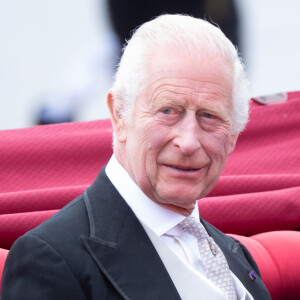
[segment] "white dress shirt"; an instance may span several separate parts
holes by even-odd
[[[124,168],[120,164],[113,154],[106,168],[106,173],[108,177],[120,194],[130,207],[140,222],[150,228],[157,236],[161,238],[166,245],[184,262],[187,267],[192,268],[205,276],[205,273],[198,247],[198,242],[196,238],[190,234],[183,231],[178,225],[182,221],[187,217],[169,210],[159,205],[147,197],[132,179]],[[239,299],[254,299],[236,276],[231,272],[238,298]],[[190,216],[199,220],[199,215],[198,206],[196,205]]]

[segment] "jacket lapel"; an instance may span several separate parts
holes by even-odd
[[[255,299],[271,299],[267,290],[260,278],[259,270],[255,262],[247,250],[243,250],[244,246],[232,238],[225,235],[213,226],[202,219],[201,221],[208,233],[214,240],[221,249],[225,256],[229,266],[230,270],[236,275],[253,297]],[[249,276],[249,272],[254,272],[259,275],[256,280],[252,280]]]
[[[146,295],[150,299],[180,299],[179,295],[160,258],[140,223],[129,207],[111,183],[105,173],[103,168],[101,173],[91,187],[86,191],[84,196],[90,224],[90,236],[81,238],[84,245],[102,272],[125,299],[139,299]]]

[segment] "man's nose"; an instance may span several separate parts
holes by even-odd
[[[200,129],[197,121],[196,118],[189,118],[183,122],[182,123],[179,127],[177,133],[177,135],[174,141],[175,146],[180,148],[181,152],[185,155],[189,156],[194,154],[195,153],[201,148],[200,137]]]

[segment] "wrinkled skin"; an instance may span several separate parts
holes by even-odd
[[[161,205],[185,215],[189,215],[193,209],[196,201],[209,193],[216,183],[224,167],[227,157],[233,150],[238,136],[231,134],[232,108],[232,68],[231,63],[223,58],[204,56],[200,63],[196,63],[190,59],[179,54],[165,52],[155,56],[149,67],[146,87],[137,98],[134,109],[132,121],[129,125],[124,123],[115,108],[112,94],[108,93],[108,105],[110,109],[114,131],[117,141],[114,151],[118,160],[137,184],[150,199]]]

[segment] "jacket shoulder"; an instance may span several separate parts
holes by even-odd
[[[73,236],[73,238],[77,237],[81,235],[89,235],[89,224],[88,220],[87,211],[83,199],[83,195],[80,195],[64,207],[53,216],[49,219],[30,231],[24,235],[36,236],[52,244],[63,242],[67,236],[69,241]]]

